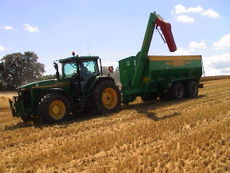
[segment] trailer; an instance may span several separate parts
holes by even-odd
[[[13,100],[9,100],[10,105],[13,116],[19,117],[24,121],[37,121],[49,123],[58,123],[67,120],[73,115],[77,115],[79,111],[89,109],[98,114],[111,113],[120,110],[121,102],[127,104],[139,96],[145,101],[155,99],[159,97],[167,96],[173,99],[181,99],[185,97],[196,97],[198,93],[199,81],[202,74],[202,59],[200,55],[176,56],[148,56],[149,49],[153,35],[154,29],[161,29],[163,35],[162,36],[167,44],[170,52],[177,50],[171,30],[171,25],[160,17],[156,12],[150,14],[148,23],[141,49],[136,56],[130,56],[119,61],[120,82],[122,86],[120,91],[113,78],[107,75],[103,75],[101,61],[98,56],[79,56],[74,53],[70,57],[59,60],[61,67],[55,62],[54,66],[56,70],[56,79],[34,82],[18,87],[18,96],[14,96]]]
[[[155,13],[151,13],[149,19],[141,49],[136,56],[127,57],[119,61],[120,81],[122,85],[122,95],[123,103],[127,104],[128,103],[134,100],[137,96],[141,96],[143,101],[153,100],[158,97],[162,97],[167,96],[173,99],[181,99],[186,96],[187,97],[194,97],[198,95],[199,80],[202,74],[202,59],[201,55],[175,56],[149,56],[148,54],[151,42],[153,36],[154,30],[160,28],[163,34],[162,38],[163,37],[168,46],[169,51],[173,52],[177,50],[177,48],[171,30],[171,25],[163,20],[162,17]]]

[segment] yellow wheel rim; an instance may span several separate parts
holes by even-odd
[[[49,107],[49,115],[53,118],[57,120],[59,120],[64,117],[64,116],[66,112],[66,108],[64,103],[60,100],[55,100],[53,101],[52,101]]]
[[[102,103],[105,108],[109,109],[113,109],[117,104],[118,100],[118,96],[115,90],[116,89],[111,88],[108,88],[104,89],[104,90],[102,94]]]

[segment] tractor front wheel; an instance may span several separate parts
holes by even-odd
[[[58,123],[64,121],[68,119],[70,114],[70,105],[69,101],[64,95],[57,93],[49,93],[42,98],[39,103],[39,113],[40,119],[41,117],[43,121],[53,124],[54,123]]]
[[[101,114],[114,112],[119,110],[121,105],[121,96],[118,88],[112,80],[104,80],[100,82],[99,82],[96,86],[93,93],[93,99],[96,112],[97,113]]]

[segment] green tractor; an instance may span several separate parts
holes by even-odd
[[[77,56],[73,53],[72,57],[59,60],[61,67],[61,74],[59,73],[58,64],[54,62],[54,66],[56,70],[56,79],[47,80],[30,83],[19,87],[18,90],[18,96],[9,101],[13,116],[18,116],[24,121],[37,121],[37,120],[48,123],[58,123],[69,119],[71,115],[75,114],[88,108],[98,114],[110,113],[119,110],[121,103],[121,96],[118,88],[115,83],[114,79],[109,76],[106,76],[102,74],[101,62],[98,56]]]

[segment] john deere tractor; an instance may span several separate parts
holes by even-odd
[[[30,83],[19,87],[18,90],[18,96],[15,96],[10,102],[10,104],[13,116],[18,116],[24,121],[36,121],[38,120],[49,123],[57,123],[69,119],[71,115],[76,114],[80,111],[82,111],[87,108],[92,110],[98,114],[110,113],[116,111],[120,108],[121,100],[121,96],[119,90],[112,77],[102,75],[101,65],[99,57],[95,56],[75,56],[74,53],[72,57],[59,60],[61,65],[60,74],[59,71],[58,65],[55,61],[54,66],[56,70],[56,79],[47,80]]]

